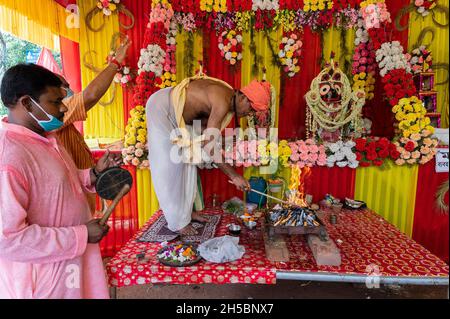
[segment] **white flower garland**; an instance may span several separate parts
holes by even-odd
[[[334,167],[335,165],[342,168],[347,166],[351,168],[357,168],[359,165],[359,161],[358,163],[356,155],[353,151],[354,146],[355,147],[356,143],[350,140],[346,142],[340,141],[333,143],[329,143],[325,144],[327,151],[328,156],[327,159],[327,167]]]
[[[138,63],[138,74],[141,74],[143,72],[153,72],[158,78],[163,74],[163,70],[166,54],[166,52],[158,45],[151,44],[146,48],[142,49]]]
[[[390,71],[396,69],[404,69],[408,72],[412,71],[408,62],[406,56],[403,52],[403,48],[399,41],[394,41],[392,42],[387,42],[382,44],[381,48],[376,51],[376,60],[378,63],[380,71],[380,75],[383,77]]]
[[[366,43],[369,42],[369,38],[370,38],[369,34],[365,27],[365,23],[361,16],[359,16],[357,24],[357,28],[355,36],[355,46],[357,46],[362,43]]]
[[[253,11],[262,10],[278,10],[279,8],[279,4],[278,0],[252,0],[252,9]]]

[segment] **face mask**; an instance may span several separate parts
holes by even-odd
[[[49,119],[48,121],[38,120],[30,111],[29,113],[33,118],[45,132],[50,132],[56,130],[60,128],[65,124],[58,119],[50,114],[47,113],[35,100],[30,97],[33,102],[44,112]]]
[[[69,88],[63,88],[66,92],[67,93],[66,98],[68,98],[74,95],[74,92]]]

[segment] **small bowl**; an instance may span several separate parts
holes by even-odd
[[[231,224],[229,225],[228,226],[228,227],[230,234],[235,235],[239,235],[241,232],[241,226],[235,224]]]
[[[245,222],[246,227],[251,230],[252,230],[256,227],[257,223],[254,221],[248,221],[250,222]]]

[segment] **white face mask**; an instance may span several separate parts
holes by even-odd
[[[57,130],[62,127],[64,123],[52,115],[47,113],[41,106],[40,104],[36,102],[33,98],[30,97],[30,98],[34,104],[38,106],[41,110],[43,112],[44,112],[49,119],[48,121],[39,120],[30,112],[28,112],[30,115],[38,124],[45,132],[49,132]]]

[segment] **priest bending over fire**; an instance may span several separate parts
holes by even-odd
[[[205,129],[216,129],[219,133],[228,126],[234,115],[237,128],[238,118],[249,116],[263,116],[268,113],[271,102],[271,91],[270,84],[264,81],[260,82],[255,80],[246,87],[236,91],[224,81],[209,77],[201,73],[198,75],[184,80],[176,87],[163,89],[152,95],[147,103],[146,111],[148,128],[149,160],[151,172],[156,194],[170,230],[185,235],[196,235],[196,231],[190,221],[206,222],[207,218],[192,210],[198,194],[197,187],[197,161],[192,157],[187,160],[179,161],[174,160],[173,154],[183,150],[195,148],[195,144],[201,148],[208,143],[215,143],[216,137],[208,138],[202,135]],[[231,182],[241,191],[249,190],[250,186],[247,180],[222,160],[209,159],[229,177]],[[201,132],[194,131],[193,126],[201,122]],[[197,134],[198,138],[192,139],[192,134]]]

